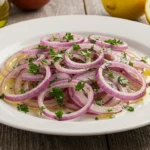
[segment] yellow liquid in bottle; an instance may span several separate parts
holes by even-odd
[[[9,16],[9,2],[6,0],[0,0],[0,28],[4,26],[6,24],[8,16]]]

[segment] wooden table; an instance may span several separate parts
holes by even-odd
[[[0,127],[0,150],[81,150],[79,149],[86,150],[150,150],[150,126],[145,127],[138,129],[126,132],[108,135],[95,136],[85,137],[68,137],[48,135],[38,134],[20,130],[5,126],[1,124]],[[52,16],[61,15],[81,14],[84,15],[108,15],[104,10],[100,1],[101,0],[51,0],[51,2],[42,9],[32,12],[24,12],[14,7],[12,7],[10,16],[8,21],[8,25],[21,21],[36,18]],[[144,16],[140,18],[137,20],[144,23],[147,23]]]

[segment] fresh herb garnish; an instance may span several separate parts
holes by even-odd
[[[148,56],[144,56],[146,57],[142,57],[141,61],[145,63],[147,63]]]
[[[99,120],[99,118],[97,117],[95,117],[95,120]]]
[[[28,61],[29,63],[35,60],[35,58],[29,58]]]
[[[115,115],[113,113],[110,117],[110,119],[115,118]]]
[[[108,112],[112,112],[112,109],[107,109]]]
[[[61,106],[62,106],[64,99],[64,94],[62,90],[63,89],[57,88],[59,87],[54,87],[52,90],[52,92],[50,92],[50,96],[56,99],[57,103]]]
[[[127,52],[126,54],[124,51],[123,56],[120,61],[121,61],[121,62],[126,64],[127,62]]]
[[[62,38],[65,39],[67,40],[67,42],[74,39],[73,35],[70,33],[66,33],[64,37]]]
[[[43,106],[41,106],[40,109],[40,115],[42,115],[44,109],[47,109]]]
[[[63,114],[63,111],[60,110],[55,113],[56,115],[59,119],[62,118]]]
[[[68,83],[72,81],[72,78],[69,78],[68,81]]]
[[[53,83],[57,81],[57,77],[55,78],[49,82],[51,83],[49,84]]]
[[[114,77],[114,73],[110,70],[108,73],[109,77],[115,78]]]
[[[83,56],[90,57],[91,56],[91,52],[90,51],[89,52],[87,48],[85,51],[81,51],[81,53]]]
[[[129,82],[126,78],[119,76],[118,79],[118,81],[120,84],[125,86],[129,84]]]
[[[73,50],[77,51],[77,50],[81,49],[80,45],[76,44],[73,44]]]
[[[38,49],[46,49],[47,47],[48,46],[38,45]]]
[[[38,73],[40,69],[40,65],[37,65],[32,62],[31,63],[30,61],[28,70],[30,73],[37,74]]]
[[[1,98],[3,101],[4,97],[4,94],[1,94],[0,96],[0,100]]]
[[[86,81],[79,81],[75,86],[75,90],[78,91],[82,90],[84,88],[85,82]]]
[[[24,88],[23,90],[22,88],[20,91],[21,94],[24,94],[25,92]]]
[[[91,43],[95,44],[96,42],[96,40],[90,40]]]
[[[53,37],[53,41],[56,41],[58,38],[54,36]]]
[[[114,45],[120,45],[124,43],[120,40],[118,40],[114,38],[115,39],[109,39],[104,41],[104,42]]]
[[[43,64],[47,64],[47,61],[46,60],[42,60],[41,63]]]
[[[90,49],[90,50],[94,50],[94,45],[92,45]]]
[[[72,112],[66,112],[66,114],[70,114]]]
[[[98,106],[102,106],[104,103],[102,100],[102,98],[95,98],[95,104],[100,105]]]
[[[135,111],[134,110],[134,107],[130,106],[127,106],[126,109],[131,112]]]
[[[29,112],[28,106],[25,104],[19,104],[18,103],[17,108],[19,111],[23,111],[25,113]]]
[[[55,62],[62,58],[62,55],[56,53],[52,47],[50,47],[50,56],[53,58]]]
[[[129,61],[129,65],[133,67],[133,62]]]

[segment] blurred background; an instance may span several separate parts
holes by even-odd
[[[6,25],[7,24],[5,23],[10,24],[25,20],[56,15],[82,14],[97,15],[110,15],[116,17],[134,20],[142,19],[139,17],[143,16],[143,18],[149,22],[150,22],[150,0],[0,0],[0,27],[2,27]],[[64,4],[66,8],[68,8],[63,10],[63,6]],[[84,12],[81,11],[82,7],[84,7]],[[94,9],[94,11],[92,14],[92,9]],[[95,14],[95,8],[97,12]],[[88,13],[88,10],[90,10],[90,13]]]

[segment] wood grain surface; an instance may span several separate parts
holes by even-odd
[[[0,150],[81,150],[137,150],[150,150],[150,126],[145,127],[138,129],[130,131],[114,134],[98,136],[80,137],[72,137],[60,136],[46,135],[29,132],[16,129],[0,124]],[[92,15],[108,15],[103,8],[100,0],[51,0],[51,2],[43,8],[37,11],[28,12],[24,11],[18,9],[13,6],[11,8],[11,14],[8,21],[7,25],[22,21],[36,18],[52,16],[61,15],[81,14]],[[137,20],[138,21],[147,24],[145,17],[145,15]]]

